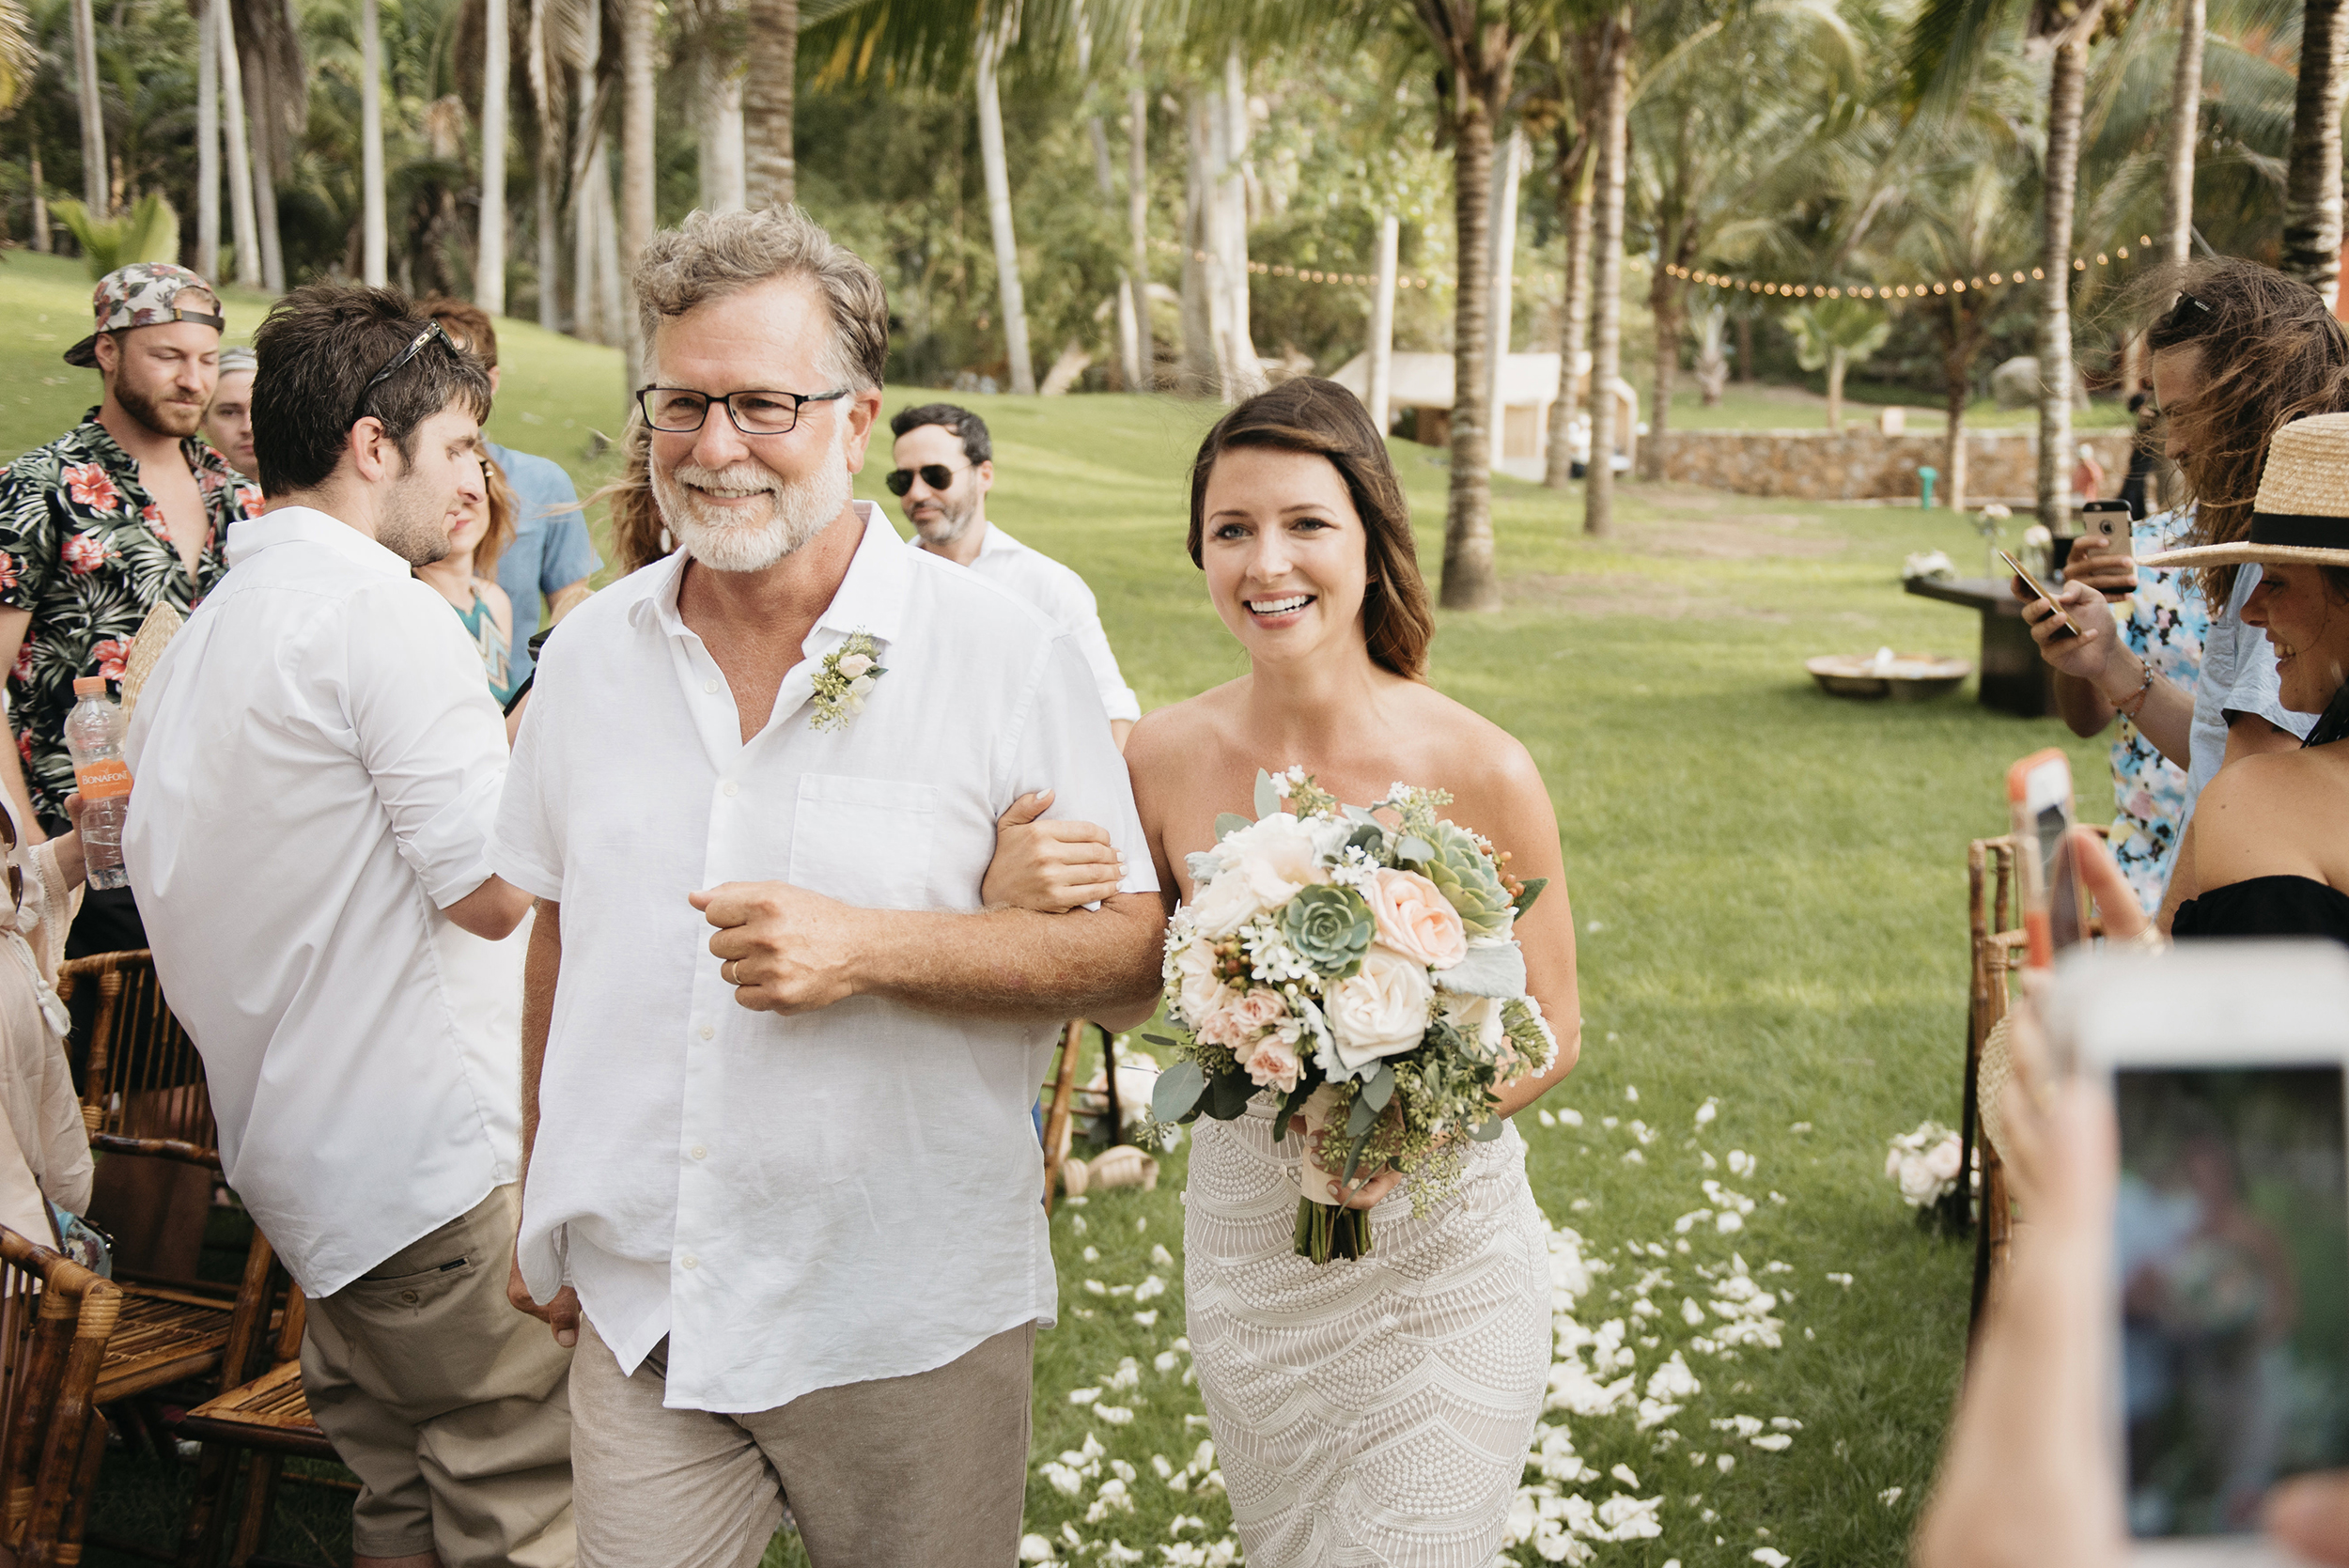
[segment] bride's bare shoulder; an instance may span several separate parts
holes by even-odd
[[[1180,765],[1186,758],[1195,759],[1201,747],[1230,732],[1230,723],[1245,682],[1245,677],[1219,686],[1186,700],[1150,711],[1139,721],[1128,737],[1124,753],[1138,784],[1144,774]]]
[[[1547,788],[1535,760],[1524,744],[1501,726],[1430,686],[1419,685],[1412,692],[1414,726],[1422,737],[1423,753],[1432,765],[1427,775],[1451,779],[1455,795],[1470,792],[1486,796],[1526,791],[1547,796]]]

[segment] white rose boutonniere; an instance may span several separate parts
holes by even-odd
[[[817,731],[845,729],[850,718],[860,713],[880,676],[889,672],[878,661],[879,647],[869,633],[858,629],[824,658],[813,681],[815,711],[809,726]]]

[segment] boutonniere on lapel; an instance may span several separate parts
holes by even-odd
[[[851,718],[861,713],[879,678],[889,672],[878,660],[878,646],[869,633],[858,629],[824,658],[813,682],[815,709],[810,727],[817,731],[844,729]]]

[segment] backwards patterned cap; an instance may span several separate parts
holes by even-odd
[[[93,293],[94,332],[74,345],[63,356],[68,364],[87,368],[96,366],[95,342],[101,334],[184,320],[225,329],[225,316],[219,313],[218,295],[208,283],[190,270],[167,263],[137,262],[119,268],[101,278]],[[178,308],[177,300],[182,292],[192,290],[207,297],[213,306],[210,313]]]
[[[248,347],[231,347],[221,349],[218,371],[223,375],[238,372],[256,372],[257,368],[257,357],[254,349]]]

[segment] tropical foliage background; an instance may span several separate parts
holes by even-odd
[[[894,303],[893,379],[1047,394],[1149,387],[1235,397],[1288,370],[1333,370],[1371,339],[1384,224],[1394,226],[1393,346],[1455,356],[1444,600],[1490,606],[1488,355],[1498,346],[1565,349],[1564,418],[1621,374],[1662,429],[1688,377],[1709,404],[1733,379],[1825,377],[1841,393],[1888,384],[1947,404],[1952,436],[1995,365],[2021,353],[2039,361],[2043,509],[2064,505],[2072,375],[2125,391],[2140,371],[2114,298],[2148,263],[2201,250],[2256,256],[2333,289],[2341,253],[2342,17],[2338,0],[0,0],[0,226],[17,244],[90,248],[91,229],[153,195],[176,210],[181,258],[259,287],[341,275],[460,294],[583,338],[628,347],[627,260],[651,229],[693,210],[797,199],[881,269]],[[1599,463],[1585,489],[1583,525],[1609,527],[1614,474]],[[1613,400],[1590,403],[1595,442],[1610,438]]]

